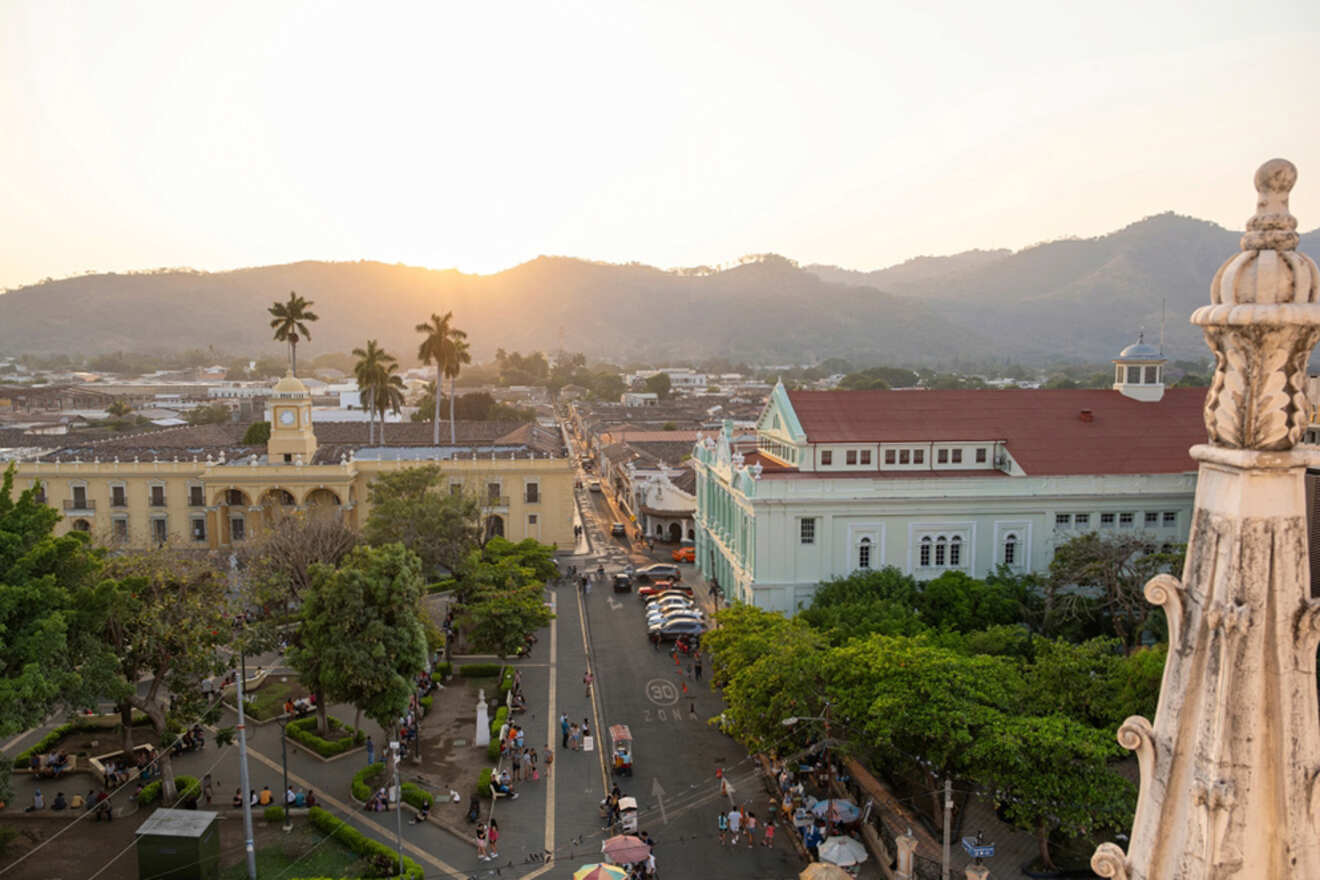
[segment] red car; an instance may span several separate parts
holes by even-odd
[[[664,580],[661,580],[639,587],[637,591],[638,597],[644,601],[658,594],[668,591],[680,593],[689,597],[693,597],[693,591],[691,587]]]
[[[681,547],[673,551],[672,557],[675,562],[682,563],[688,563],[690,564],[695,562],[695,548],[689,545]]]

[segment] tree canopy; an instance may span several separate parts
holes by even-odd
[[[425,577],[435,576],[438,566],[454,573],[479,542],[481,535],[480,507],[470,493],[442,491],[443,472],[439,465],[424,465],[380,474],[368,487],[371,510],[363,530],[363,538],[367,543],[377,546],[398,542],[419,557]]]

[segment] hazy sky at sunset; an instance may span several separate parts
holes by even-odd
[[[74,2],[3,0],[0,14],[0,288],[84,271],[176,266],[216,269],[306,259],[375,259],[489,273],[543,253],[670,266],[722,263],[748,252],[775,251],[797,259],[870,270],[916,255],[1099,234],[1150,214],[1172,209],[1239,229],[1252,208],[1251,173],[1262,160],[1282,154],[1301,168],[1292,204],[1305,229],[1320,225],[1320,2],[913,2],[549,2],[306,3]]]

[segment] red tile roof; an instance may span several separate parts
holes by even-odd
[[[1007,449],[1028,475],[1139,474],[1190,472],[1197,468],[1187,452],[1191,445],[1207,441],[1202,415],[1206,389],[1169,388],[1160,402],[1138,402],[1112,390],[1095,390],[807,391],[789,391],[789,399],[810,443],[1004,441]],[[1082,421],[1082,410],[1091,410],[1091,421]],[[977,471],[961,471],[968,476],[978,475]]]

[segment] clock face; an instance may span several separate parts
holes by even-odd
[[[294,411],[289,409],[284,409],[280,411],[279,418],[280,423],[285,426],[291,426],[294,424],[296,417]]]

